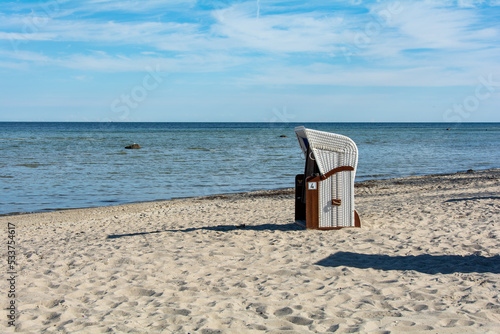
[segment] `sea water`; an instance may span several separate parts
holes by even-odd
[[[110,205],[206,195],[293,187],[295,175],[303,172],[304,160],[293,130],[299,124],[314,129],[346,135],[355,141],[359,150],[357,180],[377,179],[484,169],[500,167],[500,123],[467,123],[455,124],[433,123],[171,123],[37,123],[0,122],[0,214]],[[137,142],[142,148],[137,150],[129,150],[124,147]]]

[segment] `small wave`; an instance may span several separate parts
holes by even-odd
[[[209,149],[198,147],[190,147],[187,149],[192,150],[208,151],[212,151],[213,150]]]
[[[6,138],[0,138],[0,140],[9,140],[7,141],[24,140],[32,139],[34,138],[22,137],[8,137]]]
[[[84,140],[95,141],[99,140],[99,138],[89,137],[84,137],[81,136],[77,137],[48,137],[43,139],[54,140]]]
[[[32,168],[37,168],[42,166],[45,164],[33,163],[27,163],[23,164],[17,164],[16,166]]]

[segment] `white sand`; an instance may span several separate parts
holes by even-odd
[[[363,227],[330,231],[303,230],[293,223],[294,203],[292,190],[221,196],[5,217],[1,217],[2,235],[6,235],[8,221],[16,225],[17,257],[16,304],[20,313],[16,323],[18,332],[98,333],[103,332],[172,333],[328,333],[368,332],[373,333],[500,333],[500,169],[490,171],[367,182],[356,187],[356,205]],[[7,331],[8,282],[2,278],[2,309],[0,331]]]

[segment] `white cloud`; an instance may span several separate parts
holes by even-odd
[[[167,11],[180,10],[184,10],[193,6],[197,0],[149,0],[145,1],[131,0],[89,0],[85,1],[65,0],[48,0],[50,1],[30,2],[8,2],[0,4],[0,11],[4,11],[8,10],[17,13],[24,12],[28,12],[32,15],[36,15],[54,18],[64,16],[68,16],[76,14],[90,15],[98,13],[114,12],[135,13],[149,13],[161,10]]]
[[[444,70],[439,66],[421,66],[409,68],[402,68],[395,70],[387,67],[378,69],[373,68],[369,69],[362,67],[330,65],[324,64],[314,64],[308,66],[291,68],[287,67],[275,67],[267,69],[265,74],[257,75],[247,79],[247,84],[258,85],[328,85],[344,87],[433,87],[456,86],[468,85],[477,79],[477,74],[463,73]]]
[[[235,6],[213,12],[217,21],[212,28],[212,32],[217,36],[227,39],[227,45],[236,48],[246,48],[261,52],[331,52],[336,44],[344,42],[346,38],[343,27],[345,23],[341,17],[327,16],[323,13],[308,13],[261,15],[257,18],[254,7],[247,3]]]
[[[36,30],[32,29],[28,32],[0,32],[0,39],[32,40],[58,42],[65,42],[110,43],[109,46],[120,45],[148,45],[153,46],[167,40],[183,40],[178,35],[188,38],[194,34],[198,29],[196,25],[185,23],[161,23],[159,22],[119,23],[111,21],[105,22],[97,22],[90,20],[52,20]],[[184,49],[181,43],[171,43],[171,49]],[[22,24],[22,19],[17,23]]]
[[[0,57],[5,59],[9,59],[12,61],[17,60],[19,61],[36,63],[41,65],[44,63],[52,62],[52,58],[45,55],[43,53],[27,51],[8,51],[0,49]]]
[[[78,5],[79,11],[96,11],[100,12],[117,11],[133,13],[138,13],[145,12],[149,13],[153,10],[166,9],[183,9],[188,8],[195,4],[197,0],[150,0],[146,1],[134,0],[90,0]]]
[[[82,71],[92,71],[108,73],[125,72],[145,72],[147,67],[154,68],[157,66],[165,73],[215,73],[224,71],[230,68],[240,66],[249,62],[246,58],[217,53],[207,53],[202,56],[196,55],[185,55],[172,58],[164,57],[160,57],[146,53],[145,55],[137,55],[109,54],[108,52],[100,50],[88,50],[87,54],[78,53],[57,57],[51,57],[38,53],[26,51],[10,51],[0,50],[0,58],[9,59],[2,67],[15,68],[29,70],[28,64],[31,64],[31,68],[34,66],[44,66],[54,68],[67,68]]]
[[[500,30],[494,23],[485,20],[476,9],[458,9],[458,4],[451,1],[424,1],[357,3],[355,15],[342,9],[327,10],[320,6],[312,10],[300,10],[300,6],[293,11],[280,0],[258,3],[251,1],[230,5],[226,2],[213,4],[211,12],[193,11],[193,17],[186,19],[187,8],[194,6],[195,2],[169,1],[140,1],[93,0],[78,7],[71,1],[60,2],[52,8],[55,15],[26,14],[0,15],[0,38],[20,46],[17,52],[0,52],[0,57],[7,59],[3,66],[11,67],[17,64],[69,68],[77,70],[109,72],[126,72],[143,71],[145,66],[159,63],[164,71],[172,73],[219,72],[229,76],[241,75],[241,81],[258,85],[268,82],[278,84],[366,85],[385,86],[389,85],[418,86],[462,85],[484,71],[490,71],[498,65]],[[146,15],[120,17],[121,21],[114,20],[113,12],[140,12]],[[64,14],[63,10],[84,13],[75,19]],[[184,18],[161,10],[166,8],[183,12]],[[39,22],[34,27],[28,28],[27,22]],[[368,14],[360,10],[367,5]],[[44,42],[52,42],[46,50]],[[72,49],[67,49],[67,43],[72,43]]]
[[[73,78],[79,81],[89,81],[93,79],[93,77],[86,75],[76,75],[78,76],[73,76]]]
[[[0,32],[0,40],[8,40],[13,42],[11,43],[17,44],[29,41],[48,41],[52,40],[56,38],[56,34],[50,33],[24,33],[4,32]]]
[[[0,61],[0,68],[2,68],[12,70],[20,70],[24,71],[29,69],[29,67],[27,64],[23,63],[8,61]]]
[[[391,27],[397,29],[398,35],[406,40],[408,44],[408,48],[426,48],[460,50],[469,50],[479,48],[493,44],[494,40],[500,38],[500,31],[497,26],[490,21],[485,20],[477,11],[471,10],[459,10],[455,7],[444,6],[428,1],[422,2],[412,2],[404,3],[401,13],[395,16],[390,24]]]

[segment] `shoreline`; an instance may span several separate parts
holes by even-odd
[[[500,322],[500,169],[479,172],[420,176],[383,180],[366,181],[357,185],[355,199],[362,227],[326,231],[306,230],[294,223],[294,189],[199,197],[153,202],[0,217],[0,222],[15,230],[15,330],[22,333],[41,332],[73,333],[77,332],[228,333],[348,333],[353,332],[392,333],[497,333]],[[3,298],[0,316],[7,326],[7,298]]]
[[[118,204],[113,204],[102,206],[75,207],[69,208],[63,208],[43,209],[38,211],[20,212],[15,212],[0,214],[0,217],[20,216],[24,215],[39,214],[62,211],[92,209],[141,204],[166,202],[176,200],[184,200],[202,198],[207,198],[221,196],[237,196],[247,194],[273,192],[277,192],[286,191],[291,193],[289,194],[294,194],[294,188],[277,188],[278,189],[248,191],[229,193],[224,193],[202,196],[175,197],[168,199],[158,199],[149,201],[129,202]],[[500,170],[499,168],[491,168],[482,170],[458,171],[454,173],[431,174],[427,174],[381,179],[376,178],[355,182],[355,189],[358,187],[362,187],[367,183],[371,184],[374,182],[380,182],[394,180],[414,178],[441,177],[460,174],[478,173],[492,171],[496,171]]]

